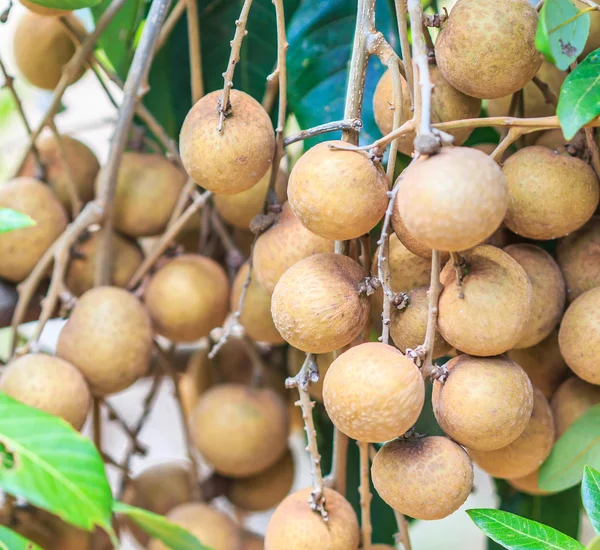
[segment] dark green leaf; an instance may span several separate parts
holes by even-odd
[[[509,550],[547,550],[551,549],[562,550],[580,550],[585,547],[574,539],[554,529],[537,522],[523,518],[517,515],[494,509],[472,509],[467,512],[476,525],[488,536]]]
[[[570,140],[579,130],[583,126],[600,114],[600,58],[600,48],[590,54],[568,75],[561,88],[557,109],[557,114],[566,139]]]
[[[37,223],[27,215],[8,208],[0,208],[0,234],[3,233],[33,226]]]
[[[600,472],[588,466],[585,465],[581,491],[583,503],[591,523],[597,534],[600,534]]]
[[[29,0],[34,4],[44,7],[50,8],[54,8],[64,10],[75,10],[85,8],[90,8],[96,6],[102,0]]]
[[[42,550],[39,546],[8,528],[0,525],[0,550]]]

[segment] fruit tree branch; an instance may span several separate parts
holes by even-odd
[[[362,121],[358,118],[353,119],[336,121],[323,124],[309,129],[303,130],[284,139],[284,146],[286,147],[291,144],[330,132],[342,130],[353,130],[358,132],[362,127]]]
[[[371,544],[372,530],[370,508],[372,497],[370,489],[370,469],[369,450],[370,444],[367,442],[358,441],[360,461],[360,484],[359,488],[361,511],[361,518],[362,550],[371,550]]]
[[[202,65],[200,37],[199,21],[198,14],[198,0],[186,0],[187,14],[187,19],[190,65],[192,96],[192,102],[194,103],[200,99],[204,94],[203,84]]]

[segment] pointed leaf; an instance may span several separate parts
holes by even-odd
[[[0,234],[18,229],[34,226],[37,223],[27,215],[8,208],[0,208]]]
[[[0,526],[0,550],[42,550],[39,546],[10,529],[4,526]]]
[[[582,497],[583,503],[591,523],[597,534],[600,534],[600,472],[588,466],[585,466],[582,484]]]

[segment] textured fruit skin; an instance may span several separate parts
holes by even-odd
[[[463,277],[462,284],[463,299],[459,297],[459,289],[456,282],[456,272],[452,261],[448,262],[441,272],[440,280],[443,286],[439,301],[438,329],[445,340],[451,345],[468,354],[482,356],[490,356],[502,353],[514,347],[523,334],[530,315],[533,301],[533,293],[530,281],[522,267],[511,256],[499,249],[488,245],[482,245],[464,254],[468,266],[468,273]]]
[[[600,287],[596,287],[579,296],[569,307],[563,317],[559,332],[559,344],[561,353],[567,364],[577,376],[592,384],[600,385],[600,365],[597,360],[600,355]]]
[[[432,250],[417,239],[409,232],[401,218],[399,213],[399,209],[397,207],[393,209],[391,220],[392,227],[397,238],[404,246],[406,248],[415,255],[427,259],[431,259],[432,255]],[[441,251],[441,261],[448,261],[449,253]],[[390,244],[393,238],[390,234]]]
[[[362,152],[333,149],[331,145],[347,145],[340,141],[329,141],[318,144],[307,151],[294,165],[288,183],[288,198],[291,209],[305,227],[319,236],[333,240],[346,240],[359,237],[368,232],[379,222],[385,213],[387,202],[388,180],[381,166],[370,160],[367,154]]]
[[[555,440],[555,430],[553,416],[549,403],[540,390],[534,388],[534,403],[530,419],[522,434],[505,447],[489,451],[483,451],[472,449],[467,449],[473,461],[493,477],[506,479],[523,477],[536,471],[549,455]]]
[[[43,354],[36,353],[23,355],[11,361],[4,371],[0,383],[0,390],[22,403],[60,417],[65,420],[77,430],[81,429],[86,419],[91,401],[90,391],[82,374],[71,364],[59,358]]]
[[[189,531],[193,535],[202,543],[213,550],[235,550],[239,548],[242,542],[240,529],[232,519],[222,512],[215,510],[204,503],[190,502],[178,506],[167,514],[167,519]],[[167,546],[157,539],[153,539],[148,546],[148,550],[169,550]]]
[[[308,503],[313,488],[305,488],[291,494],[276,508],[268,523],[265,538],[265,550],[304,550],[308,549],[331,550],[357,550],[359,543],[359,529],[357,517],[350,503],[339,493],[326,487],[324,491],[326,509],[329,515],[328,522],[325,523],[319,514],[312,511]]]
[[[44,253],[65,229],[68,221],[67,215],[65,210],[50,188],[36,179],[23,177],[13,179],[0,185],[0,208],[9,208],[28,215],[36,222],[35,226],[15,230],[0,235],[0,277],[13,282],[21,282],[30,272]]]
[[[535,38],[538,21],[537,10],[526,0],[507,0],[500,3],[495,0],[459,0],[454,6],[436,41],[435,47],[436,59],[441,72],[450,84],[467,95],[484,99],[492,99],[512,94],[524,87],[534,76],[542,64],[542,57],[535,47]]]
[[[72,10],[65,10],[61,9],[44,7],[34,3],[29,0],[20,0],[20,3],[30,11],[39,15],[46,16],[59,16],[68,14]]]
[[[308,390],[309,394],[313,400],[323,403],[323,385],[326,374],[333,360],[333,353],[317,354],[316,359],[319,375],[319,381],[315,383],[311,382],[308,386]],[[290,376],[295,376],[300,370],[306,357],[305,353],[293,347],[289,347],[287,357],[287,371]]]
[[[359,284],[364,278],[363,270],[357,262],[341,254],[316,254],[303,259],[295,264],[283,274],[276,286],[272,296],[271,310],[274,323],[282,337],[293,346],[305,352],[318,353],[326,353],[343,347],[353,341],[362,330],[369,315],[370,306],[367,296],[359,296],[358,289]]]
[[[567,287],[567,298],[570,303],[587,290],[600,286],[600,216],[594,216],[583,227],[559,240],[557,248],[557,260],[565,279]]]
[[[68,136],[60,136],[64,148],[68,171],[64,167],[57,140],[53,134],[39,139],[36,143],[45,172],[45,180],[50,186],[67,211],[71,212],[71,203],[68,189],[70,173],[76,188],[78,196],[83,203],[87,203],[94,198],[94,183],[100,167],[97,159],[93,152],[83,143]],[[27,157],[20,176],[34,177],[36,173],[36,167],[33,152]]]
[[[566,290],[565,283],[559,266],[549,253],[537,246],[530,244],[513,244],[503,249],[522,266],[530,281],[533,293],[533,300],[531,314],[521,337],[514,347],[519,348],[526,348],[537,344],[547,337],[558,324],[563,313],[566,299]]]
[[[283,206],[282,212],[276,223],[258,238],[254,247],[253,257],[256,276],[261,285],[269,294],[273,293],[275,286],[285,271],[303,258],[319,253],[334,253],[334,242],[319,236],[306,229],[291,210],[288,201]]]
[[[506,213],[508,202],[508,194],[505,179],[498,165],[481,151],[471,148],[449,147],[443,149],[437,154],[415,163],[408,168],[402,177],[395,206],[408,231],[424,245],[437,250],[450,251],[466,250],[480,243],[492,235],[499,227]],[[473,178],[475,172],[479,177]]]
[[[218,473],[231,477],[245,477],[257,474],[274,465],[284,454],[287,448],[287,441],[289,426],[286,406],[282,399],[270,389],[257,389],[236,384],[223,384],[212,387],[201,396],[191,416],[191,431],[194,442],[199,451]]]
[[[559,438],[571,425],[576,420],[580,417],[592,406],[600,403],[600,387],[595,385],[590,384],[576,377],[571,377],[560,385],[552,397],[551,402],[551,406],[554,417],[556,429],[556,437]]]
[[[59,336],[56,354],[76,366],[86,378],[93,395],[101,397],[124,390],[147,372],[151,355],[153,335],[150,318],[146,309],[134,296],[125,290],[113,287],[96,287],[80,297],[69,318]]]
[[[532,384],[524,370],[518,365],[504,356],[483,358],[460,355],[446,363],[449,374],[444,384],[438,381],[434,382],[432,397],[433,408],[436,419],[446,434],[459,443],[473,449],[487,451],[506,446],[517,438],[524,430],[530,418],[534,401]]]
[[[512,487],[526,494],[537,496],[542,496],[550,494],[552,493],[539,488],[538,481],[539,470],[535,470],[534,472],[520,478],[507,480]]]
[[[223,268],[212,259],[195,254],[184,254],[170,261],[156,272],[149,282],[144,295],[144,301],[152,318],[154,327],[157,332],[175,342],[190,342],[208,335],[213,328],[221,326],[225,319],[228,310],[229,284]]]
[[[528,375],[534,387],[538,388],[544,394],[546,398],[550,398],[565,379],[570,371],[561,354],[558,343],[558,330],[554,330],[549,336],[539,343],[528,348],[515,349],[508,351],[508,357],[522,367]]]
[[[187,362],[185,372],[180,376],[178,384],[183,408],[186,418],[189,418],[197,403],[199,396],[215,383],[215,374],[211,362],[208,358],[209,347],[208,343],[194,350]]]
[[[600,191],[597,176],[589,165],[580,159],[566,155],[561,155],[543,146],[530,146],[522,149],[513,155],[504,163],[503,170],[508,187],[509,203],[505,224],[512,231],[525,237],[541,240],[548,240],[564,236],[583,226],[592,216],[598,204]]]
[[[470,458],[461,447],[446,437],[434,436],[422,438],[398,439],[387,443],[376,453],[371,470],[373,483],[377,492],[385,502],[395,510],[417,519],[430,520],[441,519],[453,513],[465,502],[471,491],[473,483],[473,469]]]
[[[230,93],[231,114],[224,119],[222,131],[218,132],[219,116],[218,108],[222,92],[218,90],[206,95],[196,102],[187,115],[180,132],[180,153],[185,168],[190,177],[194,179],[199,186],[218,194],[235,194],[247,190],[258,182],[271,166],[275,142],[273,127],[269,116],[261,105],[246,93],[233,89]]]

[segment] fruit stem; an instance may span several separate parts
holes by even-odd
[[[323,124],[309,129],[303,130],[284,139],[283,143],[285,147],[294,143],[327,133],[342,130],[352,130],[359,131],[362,127],[362,122],[359,117],[354,119],[335,121]]]
[[[200,99],[204,94],[200,35],[197,0],[185,0],[187,15],[188,38],[189,46],[189,59],[191,78],[192,102],[194,103]]]
[[[397,545],[398,543],[402,544],[403,550],[411,550],[411,544],[409,536],[408,526],[408,522],[405,516],[398,511],[394,510],[394,515],[397,523],[398,531],[394,537]]]
[[[369,442],[357,441],[359,447],[360,461],[360,483],[359,490],[360,494],[361,518],[362,550],[371,550],[371,543],[372,531],[370,507],[372,496],[370,490],[370,473],[369,468],[370,464],[369,457]]]
[[[432,258],[430,287],[428,291],[428,314],[425,340],[422,347],[424,351],[425,355],[421,372],[424,378],[438,374],[438,367],[434,365],[432,359],[435,336],[437,329],[438,303],[441,287],[439,276],[440,272],[440,252],[436,250],[432,250]]]
[[[344,496],[346,493],[346,478],[347,454],[349,442],[349,438],[336,427],[334,427],[332,461],[332,467],[330,473],[326,476],[325,481],[326,486],[331,487]]]
[[[409,41],[408,36],[407,13],[407,0],[395,0],[396,13],[398,24],[398,29],[400,38],[402,59],[404,63],[406,80],[407,80],[411,102],[411,106],[414,106],[414,81],[413,68]]]

